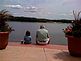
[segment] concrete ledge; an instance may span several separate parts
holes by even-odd
[[[68,46],[66,45],[54,45],[50,44],[46,45],[42,45],[30,44],[22,44],[18,42],[17,43],[15,42],[9,42],[8,45],[11,46],[15,46],[28,47],[32,47],[45,48],[53,49],[64,50],[68,50]]]
[[[24,45],[26,46],[22,45],[18,44],[20,45],[11,45],[10,42],[6,49],[2,50],[0,50],[0,61],[81,61],[81,58],[75,57],[70,56],[68,50],[61,50],[59,49],[60,50],[56,49],[45,48],[47,47],[43,48],[44,47],[40,48],[36,47],[37,46],[33,47],[35,45],[32,45],[32,47],[28,46],[30,47],[26,47],[29,45]],[[13,44],[14,44],[14,43],[13,42]]]

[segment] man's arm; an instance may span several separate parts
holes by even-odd
[[[38,30],[36,33],[36,39],[38,36]]]
[[[47,37],[50,38],[49,34],[47,34]]]

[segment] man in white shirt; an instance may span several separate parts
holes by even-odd
[[[40,29],[37,30],[36,35],[36,44],[49,44],[50,40],[49,37],[48,30],[46,30],[44,25],[42,25],[41,24]]]

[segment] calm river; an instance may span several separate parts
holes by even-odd
[[[47,29],[48,29],[49,33],[52,37],[51,38],[51,44],[59,44],[66,45],[67,43],[67,41],[62,30],[63,29],[68,25],[70,24],[62,23],[40,23],[34,22],[36,23],[30,22],[8,22],[10,26],[11,25],[15,30],[16,31],[11,32],[9,41],[16,42],[21,42],[19,41],[23,40],[24,34],[25,36],[25,31],[28,30],[31,32],[32,39],[32,43],[35,43],[35,38],[37,29],[39,29],[39,26],[42,24],[44,24]]]

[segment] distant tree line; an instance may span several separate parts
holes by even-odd
[[[72,20],[60,19],[62,20],[56,20],[44,19],[37,18],[25,17],[13,17],[9,20],[11,21],[15,21],[24,22],[58,22],[67,23],[71,23]]]

